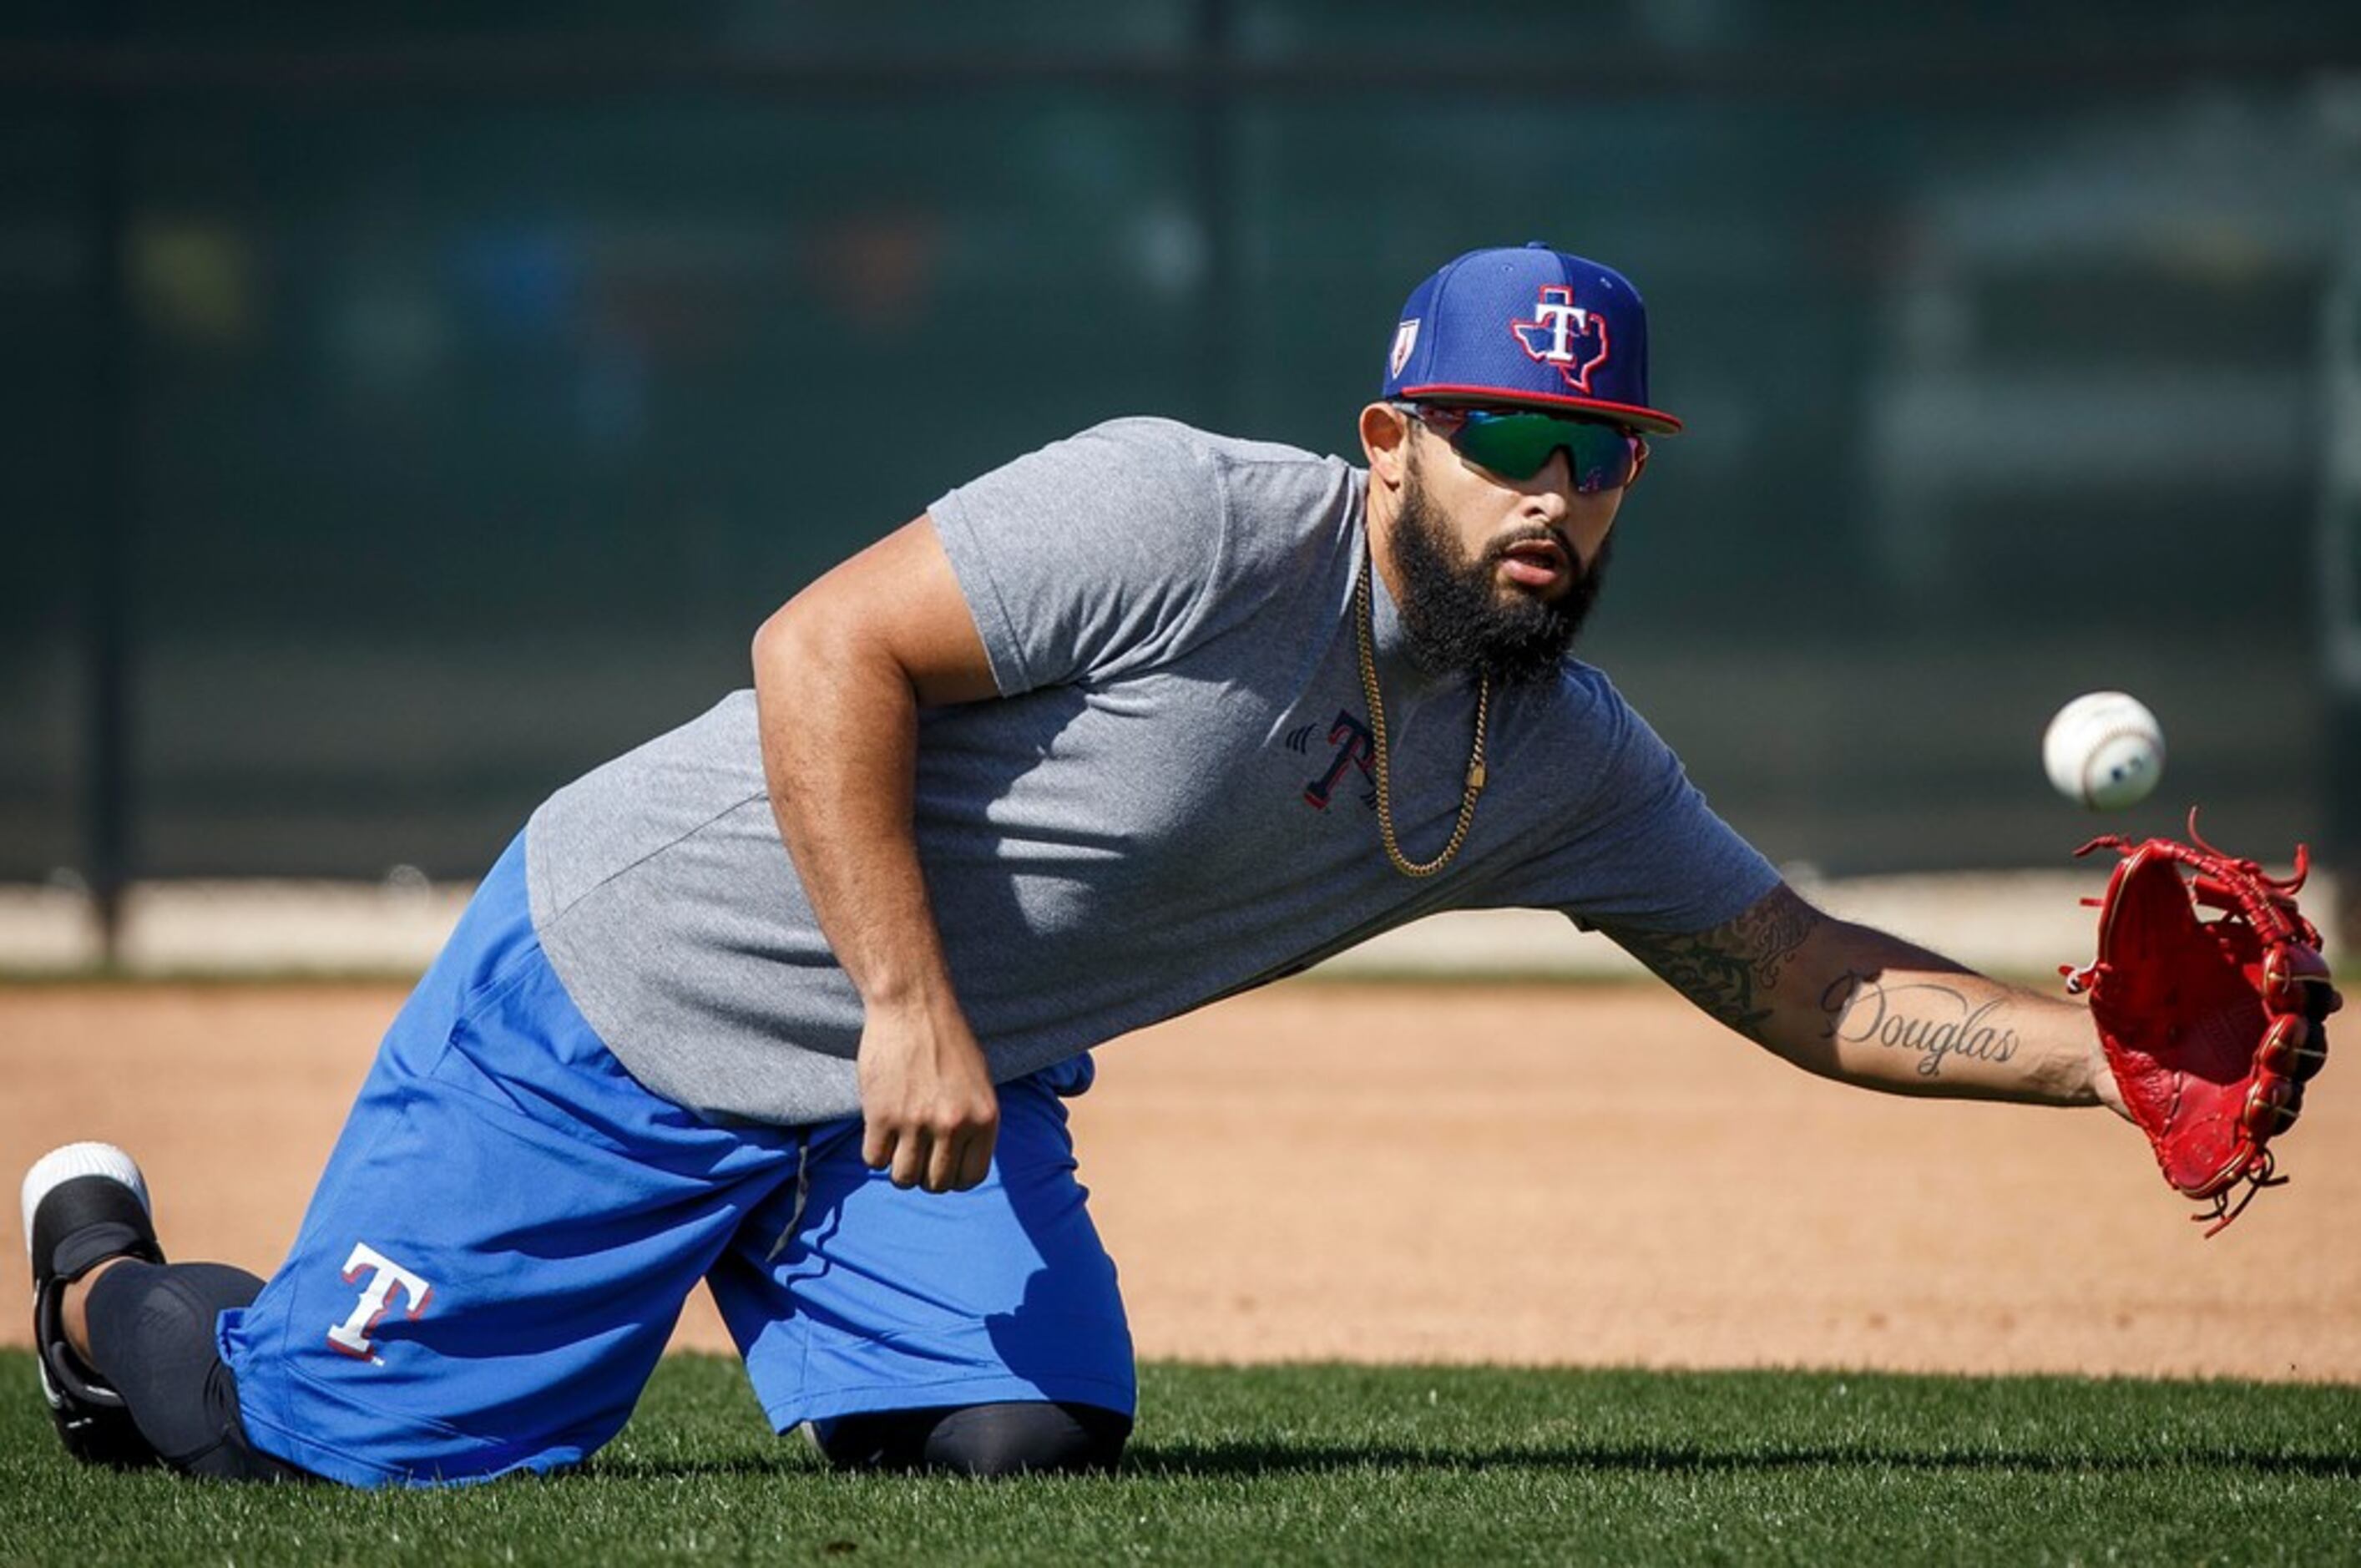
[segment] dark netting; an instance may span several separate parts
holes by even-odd
[[[1860,5],[1575,7],[1533,32],[1532,7],[1171,4],[972,8],[945,34],[934,6],[678,6],[654,35],[636,7],[475,6],[463,31],[343,6],[121,6],[104,31],[76,7],[33,8],[0,114],[0,880],[89,866],[91,813],[117,797],[133,875],[474,875],[550,788],[743,684],[752,628],[801,583],[967,475],[1099,418],[1148,411],[1345,451],[1409,285],[1459,249],[1541,236],[1620,265],[1650,299],[1657,397],[1692,433],[1658,444],[1588,646],[1682,752],[1721,809],[1774,856],[1840,872],[2048,862],[2077,836],[2037,765],[2042,722],[2078,690],[2135,686],[2170,732],[2173,773],[2143,831],[2200,797],[2221,841],[2274,846],[2319,831],[2315,616],[2297,576],[2322,514],[2321,323],[2342,211],[2316,62],[2354,54],[2361,24],[2345,5],[2299,5],[2145,7],[2121,28],[2058,32],[2030,5],[1957,24]],[[109,798],[91,775],[108,627],[119,629],[125,788]]]

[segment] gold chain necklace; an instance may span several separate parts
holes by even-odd
[[[1372,548],[1366,548],[1355,591],[1360,672],[1370,718],[1378,816],[1382,846],[1394,870],[1406,876],[1419,879],[1443,871],[1461,849],[1471,828],[1477,799],[1487,782],[1485,750],[1488,705],[1488,673],[1480,674],[1474,737],[1463,797],[1451,838],[1435,859],[1421,863],[1411,862],[1401,852],[1395,831],[1390,806],[1387,729],[1373,652]]]

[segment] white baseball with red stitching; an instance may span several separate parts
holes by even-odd
[[[2137,699],[2121,691],[2099,691],[2080,696],[2061,707],[2049,722],[2043,740],[2043,765],[2053,786],[2064,796],[2091,810],[2120,810],[2147,797],[2160,782],[2167,755],[2162,729],[2153,712]]]

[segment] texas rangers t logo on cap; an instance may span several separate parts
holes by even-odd
[[[1610,352],[1605,318],[1576,305],[1569,285],[1547,285],[1541,288],[1532,320],[1512,320],[1510,325],[1530,357],[1555,368],[1570,387],[1588,394],[1591,371],[1606,362]]]
[[[1446,263],[1414,288],[1394,317],[1378,396],[1381,401],[1536,407],[1605,419],[1653,435],[1677,433],[1683,422],[1651,403],[1648,384],[1649,335],[1644,304],[1628,279],[1612,268],[1536,243],[1469,251]]]

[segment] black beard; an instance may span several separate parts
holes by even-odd
[[[1504,598],[1496,585],[1497,569],[1507,550],[1499,543],[1480,560],[1469,560],[1415,477],[1405,488],[1390,541],[1393,564],[1404,591],[1400,607],[1414,663],[1429,674],[1471,672],[1505,686],[1553,677],[1594,606],[1609,554],[1609,535],[1587,566],[1574,562],[1575,581],[1554,603],[1518,592]]]

